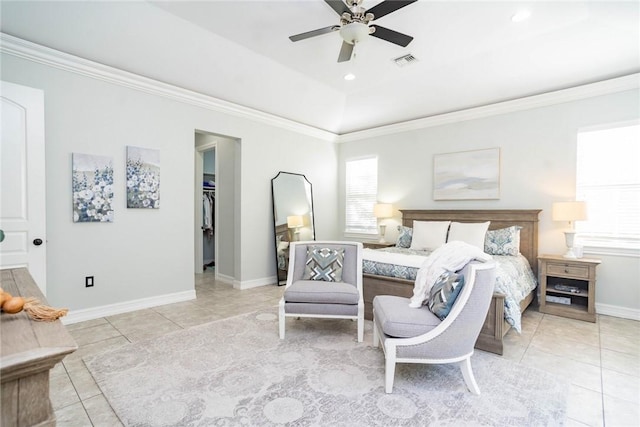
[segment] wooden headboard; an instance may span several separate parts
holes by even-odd
[[[277,225],[275,228],[275,233],[276,237],[280,236],[281,238],[280,242],[281,241],[291,241],[290,237],[289,230],[287,223],[283,223],[285,224]]]
[[[520,252],[528,261],[535,275],[537,275],[538,259],[538,216],[541,211],[540,209],[535,209],[531,210],[401,210],[403,218],[402,224],[407,227],[413,227],[413,220],[424,221],[444,221],[467,222],[480,222],[491,221],[489,228],[491,230],[504,228],[516,225],[522,227],[520,231]]]

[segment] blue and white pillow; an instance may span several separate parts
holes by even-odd
[[[453,272],[444,272],[437,280],[430,291],[430,296],[427,305],[430,311],[443,321],[449,314],[452,307],[464,285],[464,276],[458,274]]]
[[[310,280],[332,282],[342,282],[342,275],[344,259],[344,248],[331,248],[316,246],[310,246],[307,250],[307,256],[304,274],[303,275],[303,280]]]
[[[410,248],[412,240],[413,231],[412,227],[398,226],[399,236],[397,240],[396,247],[403,248]]]
[[[517,226],[510,226],[512,227],[486,231],[484,250],[487,254],[494,255],[516,256],[520,253],[519,249],[520,245],[520,229],[523,227]]]

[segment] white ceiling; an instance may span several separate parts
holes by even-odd
[[[339,134],[445,113],[632,74],[640,71],[640,1],[441,1],[421,0],[373,22],[415,37],[406,49],[373,37],[358,45],[354,61],[336,63],[342,40],[337,32],[293,43],[288,36],[339,23],[338,16],[323,0],[191,1],[74,1],[1,1],[2,32],[45,46]],[[401,69],[391,59],[409,53],[419,60]],[[521,24],[510,21],[513,14],[522,9],[528,9],[532,16]],[[364,0],[365,9],[371,8],[381,0]],[[348,83],[342,77],[349,71],[358,76]]]

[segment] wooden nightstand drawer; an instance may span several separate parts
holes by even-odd
[[[568,264],[560,264],[548,263],[546,271],[547,275],[558,275],[562,276],[566,275],[568,276],[589,279],[589,266],[580,266]]]

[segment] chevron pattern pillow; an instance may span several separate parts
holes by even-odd
[[[344,248],[331,248],[316,246],[310,246],[307,250],[307,256],[305,270],[303,277],[304,280],[310,280],[332,282],[341,282],[344,258]]]
[[[429,310],[440,319],[443,320],[447,317],[464,284],[464,276],[451,272],[446,272],[441,275],[433,286],[430,291],[430,297],[427,303]]]

